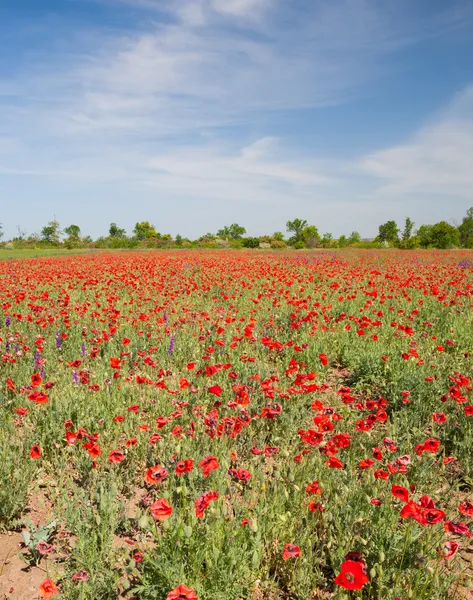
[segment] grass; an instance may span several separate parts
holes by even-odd
[[[87,254],[92,251],[84,248],[78,249],[52,248],[42,249],[11,249],[3,247],[0,247],[0,261],[4,260],[21,259],[30,259],[44,257],[59,256],[57,255],[71,256],[81,254]]]
[[[408,600],[458,600],[470,583],[469,551],[472,520],[473,380],[472,374],[473,272],[466,252],[341,251],[337,252],[172,252],[158,251],[89,254],[0,264],[0,449],[0,529],[29,529],[30,547],[21,551],[57,582],[62,600],[170,599],[227,600],[310,600],[315,597],[339,600]],[[32,526],[27,517],[37,488],[43,491],[52,514]],[[36,546],[36,536],[43,535],[45,557]],[[194,592],[173,592],[182,584]]]

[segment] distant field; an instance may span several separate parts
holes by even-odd
[[[67,255],[86,254],[92,251],[88,249],[66,249],[62,248],[44,249],[36,250],[38,249],[14,249],[0,248],[0,260],[15,259],[23,259],[63,255]]]

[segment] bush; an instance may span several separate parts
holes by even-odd
[[[260,242],[258,238],[250,237],[243,239],[243,247],[248,248],[258,248]]]
[[[304,242],[300,240],[301,241],[297,241],[294,245],[294,249],[301,249],[305,248],[305,246]]]
[[[271,245],[271,248],[275,249],[279,249],[286,248],[287,246],[287,245],[284,241],[280,240],[273,240],[270,245]]]

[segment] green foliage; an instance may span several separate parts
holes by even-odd
[[[275,232],[272,237],[273,237],[274,240],[279,241],[283,241],[284,239],[284,235],[283,233],[278,231],[279,232]]]
[[[133,232],[135,236],[138,240],[144,240],[152,238],[156,238],[160,236],[159,235],[156,230],[154,226],[147,221],[137,222],[134,227]]]
[[[258,248],[260,243],[260,242],[259,238],[251,237],[247,237],[242,240],[243,246],[243,247],[248,248]]]
[[[28,526],[28,529],[22,531],[24,545],[28,551],[27,553],[22,553],[21,556],[28,565],[38,565],[43,555],[39,548],[42,544],[47,545],[56,528],[57,524],[55,520],[45,525],[35,525],[30,519],[26,518],[24,520],[24,524]]]
[[[304,241],[300,240],[294,243],[294,247],[296,250],[305,248],[305,244]]]
[[[361,237],[359,233],[357,231],[353,231],[350,235],[347,241],[348,241],[348,244],[351,245],[358,243],[361,241]]]
[[[64,229],[64,232],[67,236],[72,237],[79,238],[80,236],[81,231],[79,226],[74,224],[70,225]]]
[[[58,221],[55,219],[47,224],[47,225],[42,228],[41,232],[41,236],[42,240],[48,243],[57,245],[60,241],[60,237],[61,233]]]
[[[406,217],[404,229],[402,235],[402,240],[403,242],[407,242],[411,238],[413,231],[415,223],[408,217]]]
[[[282,240],[278,240],[276,239],[271,242],[271,248],[276,249],[282,249],[287,247],[287,243]]]
[[[460,242],[460,235],[458,229],[445,221],[442,221],[434,225],[423,225],[418,229],[417,236],[419,239],[420,246],[426,248],[434,248],[443,249],[458,246]]]
[[[465,216],[460,226],[458,227],[460,242],[463,247],[469,248],[473,248],[473,207],[470,207],[467,211]]]
[[[334,239],[332,234],[330,233],[324,233],[320,241],[321,245],[324,247],[329,247],[334,243]]]
[[[305,244],[306,247],[311,248],[318,246],[320,241],[320,238],[317,227],[313,225],[309,225],[304,228],[302,232],[302,240]]]
[[[293,234],[290,239],[289,242],[294,245],[297,242],[303,240],[303,231],[308,224],[306,219],[304,220],[297,218],[292,221],[287,221],[286,228],[288,232]]]
[[[125,229],[123,229],[119,228],[117,224],[113,222],[113,223],[110,224],[109,231],[109,235],[110,237],[121,238],[125,238],[126,234]]]
[[[224,227],[217,232],[217,237],[224,238],[237,239],[241,239],[246,233],[246,229],[235,223],[231,225]]]
[[[399,237],[399,228],[394,220],[391,220],[379,226],[378,239],[382,242],[392,245],[397,244]]]

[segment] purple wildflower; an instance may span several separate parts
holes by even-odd
[[[11,322],[11,318],[10,317],[6,317],[5,321],[5,325],[8,327],[9,326]]]
[[[59,332],[56,332],[56,349],[58,349],[58,351],[61,347],[61,336]]]
[[[81,348],[81,355],[83,358],[86,354],[86,348],[85,343],[82,343]]]
[[[74,385],[79,383],[79,377],[77,372],[75,371],[73,371],[72,375]]]
[[[175,335],[172,335],[170,339],[170,343],[169,345],[168,352],[171,356],[173,354],[175,342]]]

